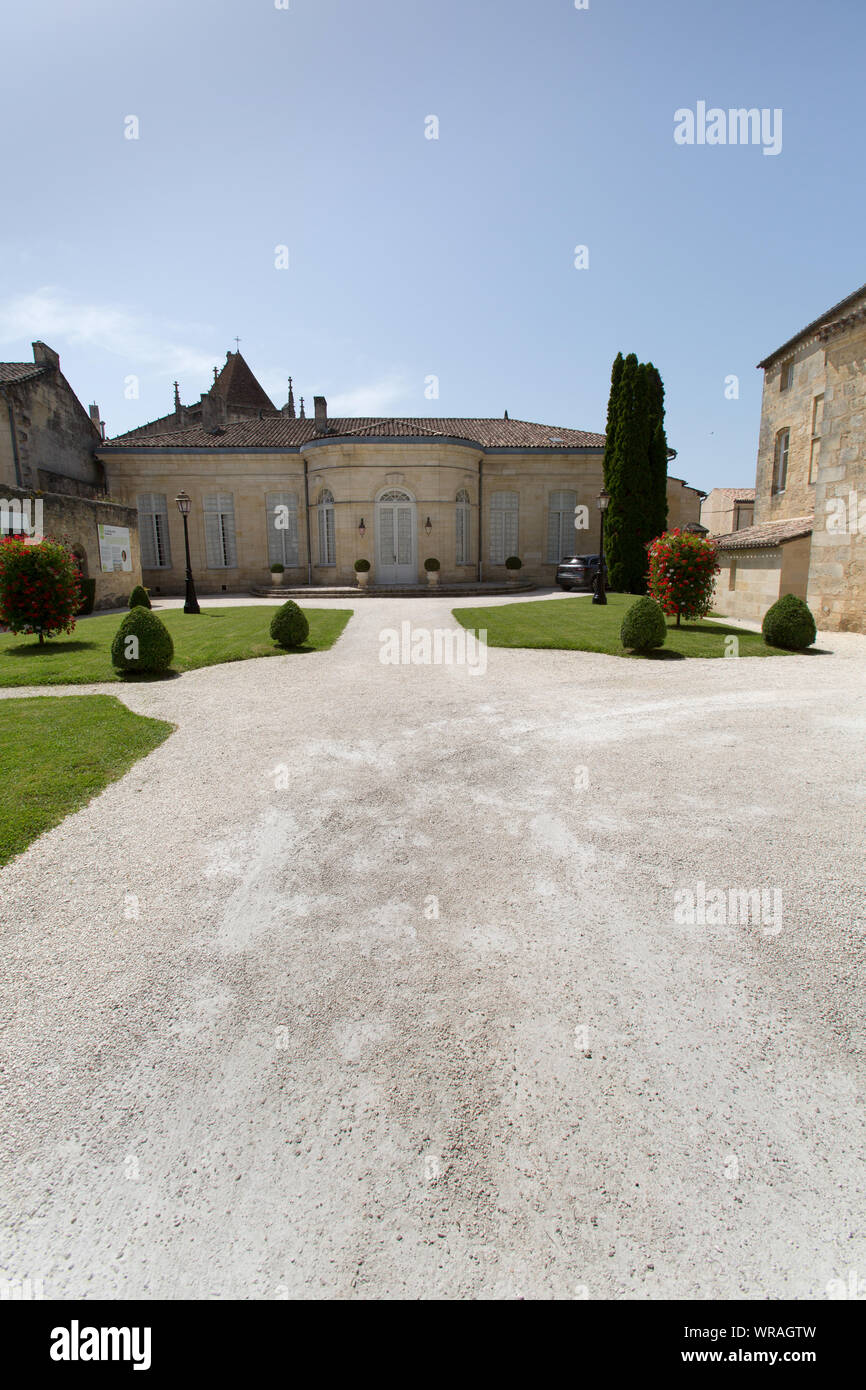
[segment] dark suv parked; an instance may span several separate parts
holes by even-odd
[[[556,570],[555,583],[564,590],[592,590],[598,573],[599,565],[599,554],[567,557],[561,560]]]

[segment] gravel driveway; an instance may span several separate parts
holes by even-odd
[[[359,600],[347,631],[330,652],[202,669],[166,683],[109,687],[136,711],[176,721],[179,730],[143,762],[0,872],[4,925],[2,1234],[0,1276],[42,1278],[46,1297],[261,1298],[300,1297],[823,1298],[829,1280],[866,1276],[864,1177],[864,810],[866,806],[866,637],[821,635],[828,656],[643,662],[582,653],[491,650],[484,675],[459,666],[384,666],[378,661],[383,627],[450,628],[453,599]],[[774,909],[758,921],[689,924],[676,893],[765,890]]]

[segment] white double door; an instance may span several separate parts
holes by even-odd
[[[375,583],[387,585],[417,584],[417,531],[415,502],[406,500],[381,500],[376,505],[377,556]]]

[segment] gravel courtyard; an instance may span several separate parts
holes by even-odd
[[[866,749],[866,637],[819,634],[823,654],[753,660],[637,661],[584,653],[490,650],[487,669],[380,664],[383,628],[454,628],[451,598],[357,599],[354,618],[332,651],[206,668],[163,683],[103,687],[140,713],[175,721],[178,730],[147,759],[0,872],[3,926],[2,1229],[0,1277],[43,1279],[46,1298],[825,1298],[828,1281],[866,1275],[864,988]],[[675,893],[715,889],[780,890],[781,911],[768,923],[691,925],[678,919]],[[33,694],[85,694],[81,685]]]

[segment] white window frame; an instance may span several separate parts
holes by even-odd
[[[237,551],[233,494],[213,494],[203,497],[203,508],[205,524],[206,565],[207,569],[237,569]]]
[[[317,559],[319,568],[331,568],[336,566],[335,523],[334,496],[329,489],[323,489],[320,495],[317,508],[318,518],[318,554]]]
[[[489,542],[490,564],[504,565],[506,559],[513,555],[517,555],[519,546],[519,494],[514,491],[500,491],[491,493],[490,504],[490,533]]]
[[[790,428],[786,427],[777,432],[775,441],[773,473],[773,494],[780,494],[785,492],[786,488],[790,446]]]
[[[167,497],[163,494],[142,494],[137,497],[139,524],[139,543],[142,569],[150,571],[172,568],[170,538],[168,520]],[[144,562],[154,558],[154,565]]]
[[[471,540],[471,504],[468,489],[459,489],[456,495],[455,512],[455,565],[460,566],[467,566],[472,564],[471,555],[472,551]]]
[[[287,569],[299,567],[298,493],[278,492],[266,494],[265,500],[266,510],[268,564],[281,563]],[[277,508],[287,508],[289,527],[277,526]]]
[[[547,538],[547,563],[558,564],[563,558],[575,554],[575,518],[577,502],[577,493],[571,489],[552,492],[549,496]]]

